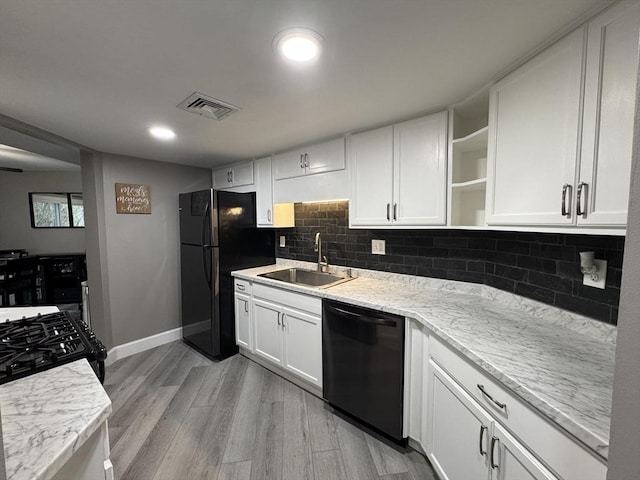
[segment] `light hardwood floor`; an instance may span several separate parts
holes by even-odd
[[[323,401],[240,355],[218,362],[210,361],[179,341],[120,360],[107,368],[105,387],[113,403],[113,412],[109,419],[111,454],[117,480],[272,480],[374,480],[437,480],[425,457],[409,449],[404,450],[392,446],[333,412]]]

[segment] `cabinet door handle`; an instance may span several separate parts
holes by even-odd
[[[230,174],[230,183],[233,183],[234,181],[234,174],[233,170],[229,172]]]
[[[304,154],[301,154],[300,157],[300,168],[304,168]]]
[[[244,301],[245,305],[245,313],[248,313],[249,312],[248,305],[248,301],[246,300]]]
[[[484,425],[480,425],[479,442],[479,451],[481,455],[482,456],[486,455],[487,451],[483,450],[484,442],[484,433],[488,431],[488,427]]]
[[[281,314],[279,311],[277,314],[277,322],[279,327],[281,324],[281,320],[280,318]]]
[[[285,321],[286,315],[284,312],[282,315],[282,326],[285,327],[286,327]]]
[[[582,211],[582,200],[581,200],[583,189],[587,190],[588,184],[584,182],[580,182],[578,185],[577,192],[577,202],[576,209],[577,207],[576,214],[578,216],[584,216],[586,213],[586,209]],[[585,196],[586,198],[586,194],[585,192]]]
[[[396,221],[397,219],[397,203],[394,203],[393,208],[393,220]]]
[[[390,221],[391,219],[390,214],[390,210],[391,204],[389,203],[387,203],[387,214],[386,212],[387,221]]]
[[[562,190],[562,197],[561,212],[562,216],[570,217],[570,211],[567,207],[567,190],[571,190],[572,186],[569,184],[564,184]],[[571,195],[570,191],[568,195]]]
[[[240,284],[238,284],[237,283],[236,288],[239,290],[243,291],[245,290],[245,286]]]
[[[306,152],[304,155],[304,165],[307,169],[309,166],[309,156]]]
[[[496,448],[495,448],[497,443],[499,442],[499,438],[495,437],[497,436],[492,436],[491,442],[490,463],[492,469],[496,469],[500,466],[494,461],[494,456]]]
[[[267,211],[267,218],[268,222],[271,222],[272,221],[271,216],[271,211],[269,208]]]
[[[485,389],[484,385],[480,384],[477,384],[477,386],[480,390],[484,396],[485,396],[501,409],[506,409],[506,404],[498,401],[493,398]]]

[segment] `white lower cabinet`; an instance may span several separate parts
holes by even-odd
[[[469,395],[448,375],[431,359],[429,365],[429,380],[430,398],[428,414],[430,428],[427,438],[427,454],[432,464],[443,480],[460,480],[489,478],[493,480],[554,480],[558,478],[536,460],[528,450],[495,422],[493,417]]]
[[[606,465],[560,429],[512,394],[490,377],[431,335],[428,348],[425,453],[442,480],[465,480],[474,479],[509,480],[604,480],[606,476]]]
[[[493,423],[493,433],[491,440],[493,447],[490,451],[494,457],[489,459],[491,468],[491,480],[555,480],[558,478],[547,469],[532,455],[530,451],[506,431],[500,424]]]
[[[234,288],[235,296],[234,300],[235,322],[235,336],[237,345],[252,350],[253,346],[251,322],[251,314],[252,310],[251,303],[251,283],[247,281],[239,279],[234,279]]]
[[[285,368],[317,386],[321,386],[322,380],[322,359],[321,316],[313,315],[300,311],[284,307],[282,310],[284,338],[284,354]]]
[[[427,456],[442,479],[451,480],[462,480],[486,478],[488,470],[487,451],[488,430],[491,424],[491,417],[436,365],[430,360],[429,365],[429,393],[428,410]]]
[[[236,309],[236,337],[238,345],[246,348],[259,358],[279,367],[317,387],[322,387],[322,341],[321,318],[322,304],[319,298],[266,286],[261,284],[254,284],[251,288],[251,297],[237,291],[235,295]],[[249,312],[244,313],[247,297],[250,302]]]
[[[407,319],[405,329],[405,403],[404,407],[405,419],[404,434],[416,442],[422,452],[426,452],[427,416],[428,372],[428,344],[429,334],[427,329],[415,320]]]
[[[279,365],[283,365],[283,343],[282,308],[280,305],[260,299],[253,299],[254,313],[255,354],[260,356],[271,362]]]
[[[237,345],[242,346],[248,349],[252,349],[251,328],[250,330],[251,322],[251,297],[248,295],[240,293],[235,293],[235,319],[236,341]]]
[[[110,451],[108,429],[107,421],[105,421],[63,465],[53,477],[46,477],[55,480],[67,480],[71,479],[80,480],[114,480],[114,474],[113,467],[110,457]]]

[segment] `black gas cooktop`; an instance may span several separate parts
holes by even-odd
[[[0,385],[14,380],[83,358],[87,358],[101,381],[104,382],[104,361],[107,355],[105,347],[96,337],[83,320],[74,318],[66,311],[0,323]]]

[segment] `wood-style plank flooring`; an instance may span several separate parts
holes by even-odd
[[[120,360],[107,368],[105,387],[113,403],[113,412],[109,420],[111,454],[116,480],[335,480],[433,480],[437,478],[424,457],[410,449],[403,450],[381,441],[335,413],[323,401],[240,355],[218,362],[210,361],[179,341]]]

